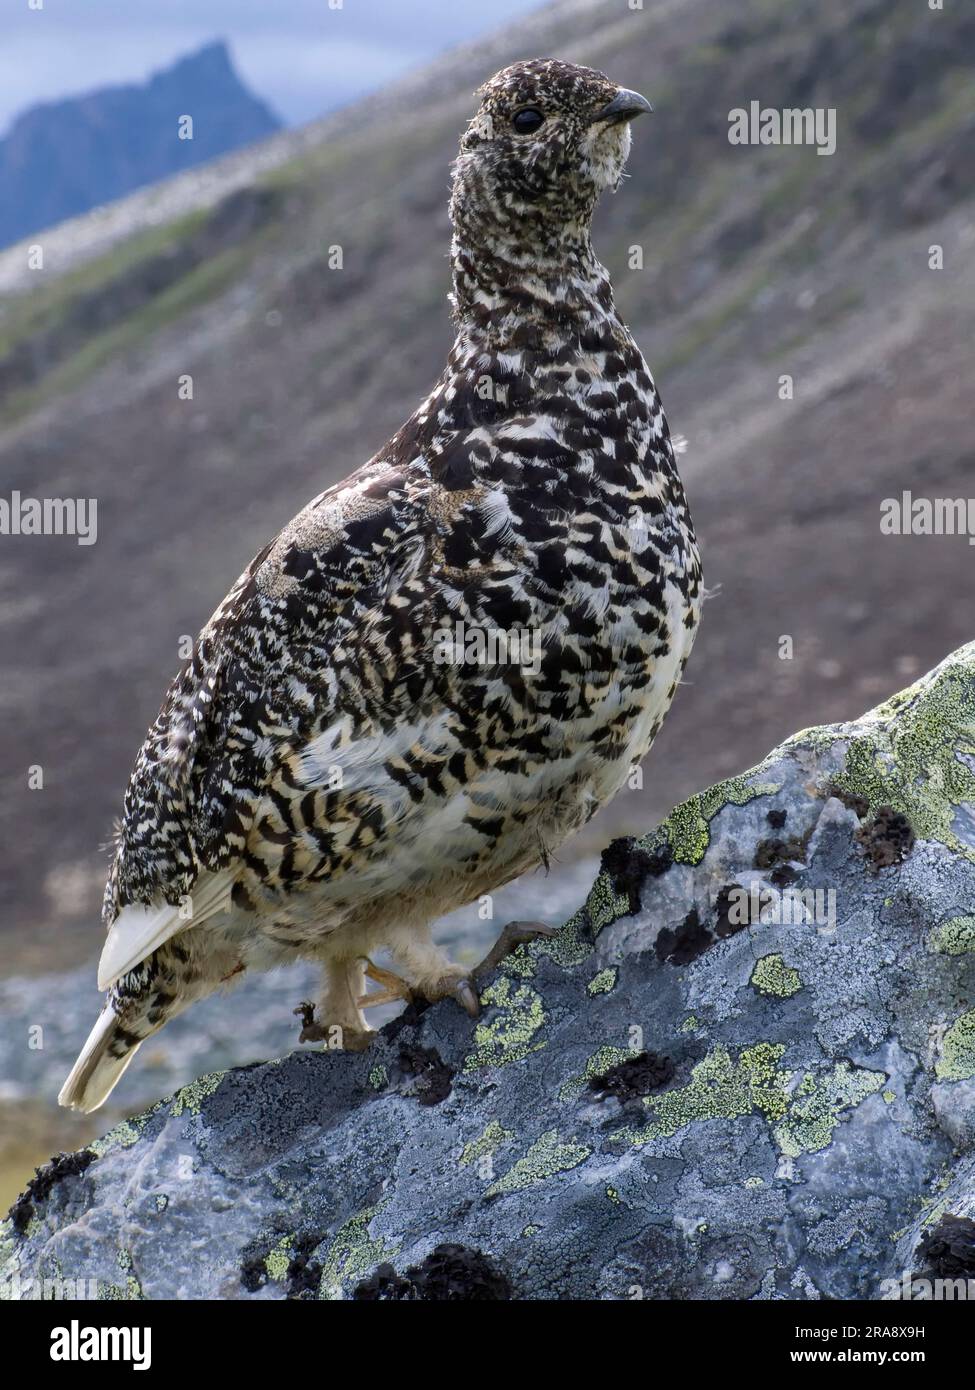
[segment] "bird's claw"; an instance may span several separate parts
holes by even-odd
[[[559,929],[540,922],[528,921],[512,921],[503,928],[494,945],[484,958],[471,972],[471,978],[477,982],[489,974],[509,955],[519,946],[540,938],[551,938],[557,935]]]
[[[465,977],[458,980],[451,991],[452,996],[465,1010],[471,1018],[477,1018],[480,1013],[480,1004],[471,980]]]

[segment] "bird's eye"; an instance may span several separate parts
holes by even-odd
[[[524,108],[516,113],[512,119],[512,124],[516,132],[520,134],[528,134],[534,132],[543,124],[545,117],[540,111],[534,108]]]

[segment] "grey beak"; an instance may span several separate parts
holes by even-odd
[[[592,122],[608,121],[615,124],[630,120],[645,112],[652,112],[653,108],[649,101],[637,92],[627,89],[620,89],[609,103],[592,117]]]

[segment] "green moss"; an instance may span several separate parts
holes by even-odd
[[[460,1157],[460,1164],[465,1165],[470,1164],[483,1157],[491,1155],[500,1147],[515,1137],[514,1131],[507,1130],[497,1121],[491,1121],[478,1138],[469,1142],[464,1148]]]
[[[935,1069],[937,1077],[941,1080],[957,1081],[968,1079],[975,1075],[975,1008],[961,1015],[946,1033],[942,1043],[941,1054]]]
[[[341,1300],[343,1285],[359,1280],[378,1264],[390,1260],[398,1252],[399,1246],[390,1246],[381,1238],[372,1238],[367,1227],[382,1208],[380,1203],[362,1211],[345,1222],[338,1232],[322,1264],[322,1272],[318,1298],[329,1301]]]
[[[546,1042],[535,1039],[546,1018],[541,997],[530,985],[523,983],[515,985],[511,979],[503,975],[481,994],[482,1004],[497,1006],[499,1013],[489,1021],[477,1024],[474,1031],[474,1048],[464,1061],[463,1070],[469,1072],[485,1067],[505,1065],[523,1058],[545,1046]]]
[[[187,1112],[193,1115],[198,1115],[204,1101],[215,1092],[226,1073],[222,1071],[206,1074],[183,1088],[174,1096],[169,1114],[175,1118]]]
[[[941,925],[932,932],[929,941],[930,948],[938,953],[953,956],[975,952],[975,916],[958,916]]]
[[[517,1161],[507,1173],[487,1190],[486,1196],[497,1196],[532,1186],[559,1173],[576,1167],[586,1159],[592,1151],[589,1147],[571,1142],[559,1142],[557,1129],[551,1129],[542,1135],[521,1159]]]
[[[784,998],[793,997],[801,988],[801,978],[796,970],[786,965],[781,954],[773,953],[761,958],[755,965],[750,982],[755,989],[764,994]]]
[[[591,997],[611,992],[615,987],[618,977],[618,969],[614,967],[608,967],[595,975],[589,982],[587,986],[587,994]]]

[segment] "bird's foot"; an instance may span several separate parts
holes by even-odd
[[[478,991],[488,977],[507,956],[519,946],[539,938],[550,938],[557,934],[558,929],[538,922],[514,921],[505,926],[490,951],[473,969],[454,967],[431,986],[425,984],[422,994],[430,1003],[443,998],[454,998],[473,1019],[480,1015]]]
[[[316,1020],[316,1006],[308,1001],[304,1001],[292,1012],[302,1020],[302,1026],[298,1041],[302,1043],[322,1042],[327,1050],[362,1051],[370,1046],[376,1031],[366,1028],[351,1027],[338,1023],[323,1023]]]
[[[389,971],[375,965],[372,961],[367,959],[364,972],[367,977],[382,986],[379,992],[362,995],[357,1002],[360,1009],[397,1002],[405,1002],[409,1004],[413,1002],[413,994],[408,984],[400,977]]]

